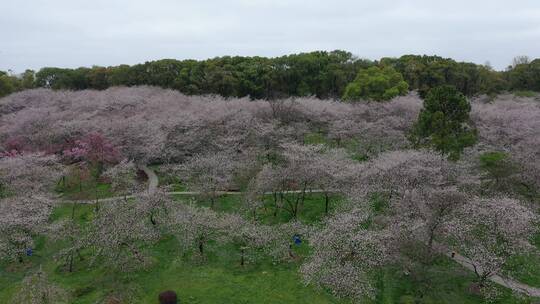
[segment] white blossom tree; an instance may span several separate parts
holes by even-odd
[[[78,257],[81,261],[83,258],[80,252],[88,245],[84,235],[86,231],[77,221],[75,217],[76,204],[74,203],[72,207],[72,213],[70,218],[60,220],[49,225],[47,233],[51,240],[56,241],[63,241],[65,244],[54,256],[56,260],[62,262],[67,269],[68,272],[73,272],[75,265],[75,258]]]
[[[259,254],[260,255],[273,237],[272,227],[245,220],[243,217],[237,214],[226,214],[221,217],[224,241],[230,242],[238,248],[240,259],[240,265],[244,266],[247,260],[248,261],[254,262]]]
[[[139,192],[144,188],[137,180],[137,169],[135,165],[132,161],[124,160],[104,172],[103,176],[110,179],[111,185],[112,190],[121,195],[123,195],[125,200],[127,200],[127,195]]]
[[[328,288],[336,295],[342,297],[350,297],[360,301],[365,297],[373,298],[376,291],[372,275],[383,265],[391,262],[393,238],[394,234],[388,230],[381,230],[367,229],[364,224],[369,218],[369,214],[361,209],[335,215],[327,220],[326,225],[322,230],[316,232],[309,238],[309,242],[313,249],[312,256],[301,266],[301,272],[307,283],[320,287]]]
[[[192,247],[195,247],[200,257],[204,257],[207,245],[210,240],[215,240],[221,237],[223,232],[221,219],[219,214],[209,208],[201,207],[196,207],[191,205],[187,205],[173,211],[172,217],[169,230],[179,241],[184,248],[184,250],[188,250]]]
[[[48,218],[53,208],[53,202],[44,197],[35,197],[22,196],[20,197],[12,197],[0,200],[0,259],[10,261],[17,261],[22,262],[27,250],[34,247],[33,237],[40,233],[45,232]]]
[[[476,198],[462,205],[453,219],[444,225],[448,233],[450,245],[455,250],[470,259],[480,285],[484,285],[489,277],[503,269],[512,256],[529,251],[531,247],[528,240],[538,228],[538,216],[531,210],[521,204],[518,200],[504,197],[495,197],[493,198]]]
[[[216,199],[220,196],[220,192],[228,190],[231,186],[233,182],[233,177],[238,164],[231,156],[231,155],[225,152],[206,155],[199,155],[195,156],[186,163],[179,167],[180,174],[185,174],[185,179],[191,191],[192,190],[201,192],[202,197],[208,199],[213,207]]]
[[[4,196],[11,195],[48,194],[52,191],[54,187],[65,173],[65,167],[59,163],[57,157],[50,155],[44,155],[37,152],[32,154],[23,154],[12,157],[6,157],[0,158],[0,197],[4,192]]]
[[[164,229],[168,225],[171,220],[171,214],[175,208],[174,203],[169,195],[165,191],[164,189],[159,189],[153,193],[142,193],[136,197],[136,205],[135,207],[142,216],[147,218],[149,223],[156,228]]]
[[[388,209],[385,215],[388,221],[401,224],[400,228],[409,231],[409,236],[421,237],[422,241],[428,244],[429,250],[437,234],[442,232],[441,227],[445,222],[450,220],[454,211],[466,201],[466,194],[460,192],[457,187],[457,170],[454,165],[439,155],[425,151],[396,151],[384,153],[363,166],[355,183],[349,193],[351,201],[362,202],[368,201],[374,193],[382,197],[388,202]]]
[[[24,303],[29,304],[49,304],[56,303],[61,304],[70,303],[70,297],[68,292],[50,281],[46,273],[41,268],[36,272],[24,278],[20,287],[17,291],[11,302],[14,304]]]
[[[159,232],[154,229],[148,220],[148,217],[141,213],[132,202],[116,201],[104,205],[100,208],[89,226],[89,230],[86,235],[87,247],[92,248],[94,254],[93,263],[102,262],[115,269],[119,269],[123,271],[129,271],[143,267],[145,267],[151,263],[151,259],[145,252],[148,246],[155,243],[159,238]]]

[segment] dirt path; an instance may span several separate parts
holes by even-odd
[[[158,178],[154,171],[146,166],[147,165],[142,165],[138,167],[145,173],[148,179],[148,188],[147,190],[149,194],[152,194],[156,192],[159,183]]]

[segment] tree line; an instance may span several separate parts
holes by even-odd
[[[189,95],[217,94],[226,97],[240,97],[249,96],[254,99],[271,99],[300,96],[315,96],[319,98],[351,99],[350,90],[362,91],[357,88],[346,89],[355,80],[366,79],[366,74],[372,76],[370,86],[376,91],[382,91],[379,95],[392,96],[397,91],[402,91],[405,85],[401,84],[396,88],[387,84],[388,80],[380,75],[389,76],[388,69],[392,69],[401,75],[396,77],[406,82],[409,90],[418,90],[422,96],[431,88],[443,85],[453,85],[466,96],[481,94],[495,94],[502,91],[515,90],[540,91],[540,59],[531,60],[527,57],[517,57],[505,71],[496,71],[487,64],[481,65],[435,56],[405,55],[398,58],[384,58],[373,61],[356,57],[352,53],[340,50],[328,52],[323,51],[295,54],[272,58],[258,57],[226,56],[203,60],[184,60],[166,59],[146,62],[142,64],[104,67],[98,66],[71,69],[67,68],[45,67],[36,72],[28,70],[19,76],[0,71],[0,97],[23,89],[39,87],[68,90],[78,90],[91,89],[101,90],[114,86],[126,86],[149,85],[173,89]],[[362,98],[370,98],[379,94],[367,93]],[[373,67],[381,69],[383,73],[374,73]],[[395,80],[396,76],[390,77]]]

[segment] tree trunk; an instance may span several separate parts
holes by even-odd
[[[328,215],[328,211],[330,210],[328,210],[329,204],[329,197],[327,192],[324,193],[325,197],[325,214]]]
[[[292,250],[292,246],[293,245],[289,244],[288,253],[290,258],[294,258],[295,256]]]
[[[277,216],[278,208],[278,201],[277,192],[273,192],[274,204],[274,209],[273,216],[275,217]]]
[[[74,261],[73,253],[71,253],[69,257],[69,264],[68,271],[71,273],[73,270],[73,259]]]

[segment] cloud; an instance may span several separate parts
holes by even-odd
[[[27,68],[39,69],[44,66],[74,67],[78,66],[132,64],[163,58],[198,59],[226,55],[250,55],[275,56],[302,51],[344,49],[362,57],[376,59],[385,56],[398,56],[404,54],[436,54],[461,60],[482,63],[489,60],[496,68],[503,69],[517,54],[540,58],[540,3],[536,0],[492,1],[454,1],[400,0],[358,1],[348,0],[320,1],[276,0],[184,1],[162,0],[157,1],[125,0],[107,1],[47,0],[29,0],[25,1],[4,1],[0,5],[0,38],[0,70],[12,69],[20,72]]]

